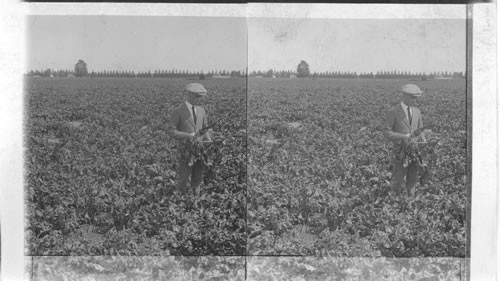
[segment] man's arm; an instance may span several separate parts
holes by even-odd
[[[211,138],[210,133],[211,129],[207,130],[203,136],[203,140],[207,141],[211,141]],[[203,121],[202,128],[206,128],[208,125],[208,119],[206,111],[204,111],[204,115]]]
[[[386,114],[383,126],[383,131],[385,139],[386,138],[393,142],[400,142],[404,139],[407,139],[408,137],[407,135],[399,133],[393,131],[395,123],[396,123],[396,118],[395,113],[391,110]]]
[[[179,141],[185,141],[191,139],[193,136],[193,134],[185,132],[180,131],[178,130],[178,126],[180,122],[180,115],[177,110],[172,113],[172,114],[168,124],[167,131],[168,135],[175,139]]]
[[[208,117],[206,112],[204,109],[204,114],[203,123],[202,127],[204,128],[208,126]]]
[[[422,115],[420,111],[419,112],[418,126],[418,130],[419,129],[424,127],[422,119]]]

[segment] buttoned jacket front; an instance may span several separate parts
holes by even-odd
[[[200,106],[196,106],[196,116],[197,118],[196,125],[191,114],[185,103],[181,103],[172,113],[168,125],[168,135],[177,140],[178,151],[181,152],[183,151],[186,145],[187,141],[193,133],[196,133],[203,128],[207,126],[207,117],[204,109]]]
[[[423,127],[422,117],[419,109],[415,107],[411,107],[412,113],[412,121],[411,126],[408,119],[401,104],[397,104],[390,109],[386,115],[383,126],[384,136],[388,139],[393,142],[393,148],[395,152],[399,151],[400,145],[402,140],[407,134],[411,134],[415,131]]]

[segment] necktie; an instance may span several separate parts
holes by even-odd
[[[411,126],[412,122],[412,118],[410,110],[410,109],[409,105],[407,108],[408,114],[409,123]]]
[[[195,107],[193,104],[192,109],[193,116],[195,126],[196,125],[197,117],[195,111]]]

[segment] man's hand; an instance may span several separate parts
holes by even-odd
[[[196,144],[198,144],[202,142],[203,140],[203,136],[198,135],[200,134],[191,133],[192,136],[191,141]]]
[[[402,139],[403,141],[408,142],[409,142],[411,138],[411,134],[407,133],[409,134],[404,135]]]
[[[203,141],[211,141],[211,133],[213,133],[213,130],[212,129],[208,129],[206,133],[201,136]]]
[[[193,141],[194,143],[198,144],[202,142],[202,141],[201,137],[198,136],[194,138]]]

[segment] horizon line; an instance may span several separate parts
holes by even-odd
[[[214,73],[215,74],[236,72],[259,73],[265,74],[272,70],[272,73],[289,72],[296,73],[297,69],[284,69],[248,70],[248,68],[240,69],[221,69],[203,70],[181,69],[174,68],[172,69],[156,69],[142,70],[120,69],[106,69],[96,70],[92,69],[87,71],[89,73],[107,72],[128,73],[148,73],[163,72],[169,73],[206,74]],[[362,71],[338,70],[310,71],[310,74],[318,73],[340,73],[363,74],[389,73],[390,74],[395,73],[424,74],[424,75],[438,73],[464,73],[467,71],[447,70],[419,71],[409,70],[401,70],[393,69],[389,70],[385,69],[380,69],[376,71]],[[32,72],[39,72],[43,73],[49,70],[52,72],[75,72],[73,68],[68,69],[46,68],[44,69],[32,69],[25,71],[25,74]]]

